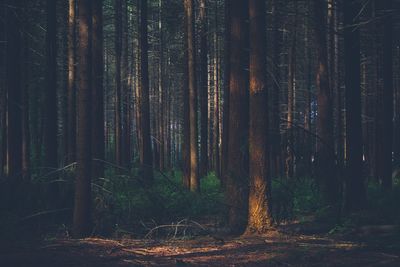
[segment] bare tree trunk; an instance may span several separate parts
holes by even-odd
[[[67,136],[67,152],[66,150],[68,164],[75,162],[76,150],[76,91],[75,74],[76,66],[75,68],[76,56],[76,17],[75,13],[76,7],[76,0],[69,0],[68,32],[68,43],[67,54],[68,68],[67,91],[67,132],[66,130]]]
[[[75,199],[73,217],[74,235],[77,237],[86,237],[90,235],[91,231],[91,190],[92,168],[91,115],[92,108],[91,101],[92,94],[91,87],[92,83],[91,52],[91,0],[78,0],[78,38],[79,38],[77,54],[78,63],[77,68],[78,87],[77,94],[77,160],[77,164],[75,184]]]
[[[121,71],[122,53],[122,0],[115,0],[115,40],[116,66],[115,83],[116,81],[115,94],[115,130],[115,156],[116,164],[123,165],[122,150],[122,119],[121,115],[122,99],[122,85],[121,81],[122,77]]]
[[[271,192],[271,181],[269,175],[268,148],[268,118],[267,114],[268,106],[268,98],[266,84],[266,35],[265,1],[249,0],[249,7],[250,35],[250,62],[249,66],[250,76],[250,96],[249,100],[250,106],[249,149],[250,172],[249,209],[247,229],[247,233],[265,233],[272,224],[272,218],[270,202]]]
[[[92,17],[93,34],[92,37],[92,61],[93,59],[92,68],[92,76],[93,80],[92,93],[92,140],[93,158],[98,161],[93,164],[94,168],[94,173],[93,171],[94,178],[102,177],[104,170],[103,162],[105,159],[104,142],[105,144],[104,131],[104,107],[103,68],[104,64],[103,59],[103,15],[102,8],[103,0],[97,0],[92,3],[93,10]]]
[[[200,11],[199,15],[200,25],[200,71],[201,74],[200,79],[200,117],[201,121],[200,134],[200,176],[203,176],[207,174],[209,168],[208,157],[208,119],[207,115],[208,97],[207,88],[208,74],[207,57],[208,59],[207,39],[208,29],[207,25],[206,4],[206,0],[200,0]]]
[[[187,45],[188,55],[187,59],[189,94],[189,98],[190,142],[190,190],[197,193],[200,189],[199,171],[198,160],[198,148],[197,139],[198,135],[197,122],[197,94],[195,62],[195,47],[194,24],[194,13],[193,0],[185,0],[185,15],[187,19]]]
[[[223,98],[223,103],[222,110],[223,108],[222,129],[222,133],[221,156],[221,183],[222,187],[225,187],[225,181],[227,165],[228,153],[229,127],[229,110],[230,78],[230,49],[231,41],[230,37],[231,13],[231,1],[225,1],[224,14],[225,23],[224,44],[224,75]]]
[[[280,67],[281,59],[280,61],[281,47],[281,35],[279,31],[280,21],[279,7],[278,0],[273,0],[273,37],[274,35],[273,48],[273,90],[271,94],[272,100],[272,105],[271,128],[272,132],[271,137],[271,163],[273,167],[271,174],[274,177],[278,177],[283,175],[282,170],[282,159],[280,125],[280,98],[281,82]]]
[[[151,144],[150,121],[149,89],[148,59],[147,13],[147,0],[140,0],[141,2],[140,8],[141,12],[140,21],[140,54],[141,52],[140,60],[141,58],[140,65],[141,70],[140,81],[140,104],[139,108],[140,118],[140,125],[141,141],[142,139],[140,150],[140,161],[142,172],[143,177],[150,185],[153,181],[153,160]]]
[[[362,138],[361,115],[361,101],[360,78],[360,35],[358,27],[358,14],[360,7],[357,0],[346,0],[344,4],[344,15],[345,31],[344,29],[345,71],[346,101],[346,158],[347,162],[346,207],[348,211],[356,210],[362,207],[365,203],[366,195],[364,185],[364,178],[362,164]]]
[[[230,91],[229,100],[229,120],[228,127],[229,135],[228,140],[227,163],[227,167],[224,171],[225,178],[227,203],[229,203],[228,224],[232,231],[238,233],[244,231],[247,224],[248,210],[248,134],[249,120],[248,111],[249,107],[248,102],[248,77],[244,69],[248,66],[248,57],[246,53],[246,49],[248,37],[248,30],[246,26],[246,21],[248,17],[248,0],[241,1],[230,1],[230,50],[230,68],[229,87]]]
[[[54,171],[58,164],[57,155],[57,137],[58,133],[57,116],[57,60],[57,31],[56,33],[57,25],[56,1],[51,0],[47,0],[47,20],[46,43],[46,87],[44,95],[43,115],[44,131],[43,141],[45,161],[45,166],[49,172]],[[55,196],[58,193],[53,192]]]
[[[326,197],[326,201],[333,207],[338,207],[338,183],[336,182],[335,167],[334,142],[333,137],[333,105],[328,68],[327,34],[326,19],[326,12],[328,8],[325,1],[321,0],[314,0],[314,15],[316,19],[316,28],[315,26],[316,38],[318,67],[316,77],[318,114],[317,119],[317,132],[318,138],[316,156],[317,174],[322,180],[322,188]]]
[[[13,178],[17,181],[20,177],[22,166],[22,130],[21,126],[22,114],[20,109],[22,98],[22,91],[20,79],[20,67],[21,35],[20,37],[21,27],[19,17],[20,1],[9,0],[7,3],[8,7],[7,7],[5,20],[6,22],[6,35],[7,39],[6,54],[6,63],[5,84],[8,102],[7,105],[7,158],[7,163],[6,172],[9,178]]]
[[[383,133],[384,137],[382,140],[382,163],[380,177],[382,181],[382,186],[385,191],[390,191],[393,185],[392,178],[392,159],[393,137],[393,60],[393,36],[392,38],[393,30],[392,12],[393,4],[393,0],[385,0],[384,5],[386,15],[384,19],[383,48],[383,121]]]

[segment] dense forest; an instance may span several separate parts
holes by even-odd
[[[400,266],[400,0],[54,0],[0,0],[0,266],[148,266],[153,265],[282,266]]]

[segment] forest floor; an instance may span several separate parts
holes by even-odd
[[[36,243],[19,241],[14,244],[0,244],[0,266],[7,267],[32,266],[53,267],[75,266],[73,267],[96,266],[400,266],[400,250],[398,234],[391,231],[375,231],[366,229],[344,235],[327,235],[327,228],[320,224],[306,223],[294,223],[280,227],[264,236],[250,237],[237,237],[221,236],[217,238],[210,236],[201,236],[188,240],[159,240],[123,238],[115,239],[90,238],[86,239],[55,239]]]

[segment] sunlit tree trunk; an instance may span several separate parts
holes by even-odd
[[[250,82],[250,93],[249,102],[250,106],[249,149],[249,178],[250,182],[249,195],[249,209],[247,229],[247,233],[265,233],[272,224],[272,218],[270,202],[271,192],[271,183],[268,168],[269,168],[268,155],[269,151],[268,140],[268,100],[266,82],[266,33],[265,2],[257,0],[249,0],[249,7],[250,35],[250,60],[249,64]]]

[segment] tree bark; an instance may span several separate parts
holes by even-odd
[[[269,159],[268,155],[269,151],[268,142],[268,100],[266,84],[266,34],[265,1],[249,0],[250,41],[250,61],[249,65],[250,77],[250,93],[249,102],[250,106],[249,149],[250,174],[249,177],[250,182],[249,195],[249,209],[247,229],[246,231],[250,233],[265,233],[272,224],[272,219],[270,202],[271,194],[271,182],[269,174]]]
[[[317,142],[316,161],[317,176],[322,180],[322,189],[327,202],[333,207],[337,206],[338,201],[338,183],[336,182],[335,167],[334,142],[333,135],[333,105],[328,68],[328,63],[326,13],[328,6],[324,0],[314,0],[314,15],[316,19],[315,23],[316,23],[315,31],[316,35],[317,57],[317,72],[316,76],[317,98],[317,109],[318,114],[317,119],[317,132],[318,138]]]
[[[185,14],[187,21],[187,51],[188,49],[187,59],[189,99],[189,111],[190,145],[190,190],[194,192],[199,192],[200,188],[199,172],[198,159],[198,143],[197,139],[198,135],[197,118],[197,92],[196,73],[195,52],[194,19],[194,13],[193,0],[185,0]]]
[[[57,47],[57,31],[56,33],[57,25],[56,1],[52,0],[47,0],[47,20],[46,43],[46,86],[44,96],[43,115],[44,131],[43,142],[45,162],[45,167],[48,168],[47,172],[51,172],[57,168],[58,162],[57,157],[58,153],[57,152],[58,148],[57,143],[58,128],[57,121]]]
[[[142,172],[143,177],[147,183],[153,183],[153,161],[151,144],[150,121],[149,91],[148,57],[147,15],[147,0],[140,0],[141,2],[140,8],[141,12],[140,21],[140,51],[141,55],[140,57],[141,61],[140,62],[141,73],[140,78],[140,91],[141,89],[140,98],[141,96],[140,105],[140,131],[142,140],[140,150],[140,161]]]
[[[5,84],[7,95],[7,137],[7,176],[16,180],[19,180],[21,176],[22,162],[22,113],[20,108],[22,99],[22,92],[20,71],[21,39],[21,27],[19,19],[20,1],[9,0],[5,18],[6,24],[6,36],[7,40],[6,55],[6,73]]]
[[[246,51],[248,36],[248,30],[246,26],[246,21],[248,17],[248,0],[241,1],[230,1],[230,24],[229,28],[230,36],[230,49],[229,106],[229,120],[228,127],[229,135],[228,139],[227,166],[225,172],[226,194],[227,202],[230,205],[228,213],[228,224],[233,232],[239,233],[244,231],[247,223],[248,211],[248,136],[249,122],[248,85],[248,76],[245,69],[248,65],[248,56]]]
[[[346,0],[344,3],[344,49],[345,71],[345,85],[346,89],[345,93],[346,101],[346,157],[347,165],[346,190],[346,207],[347,211],[352,211],[357,210],[364,206],[366,197],[362,164],[362,137],[361,114],[361,100],[360,77],[360,35],[358,25],[358,13],[360,9],[360,5],[357,0]]]
[[[115,47],[116,59],[115,58],[116,65],[116,69],[115,80],[116,84],[115,91],[115,137],[115,156],[116,164],[123,166],[122,138],[122,119],[121,115],[122,111],[121,105],[122,107],[121,91],[122,83],[121,79],[122,79],[121,71],[122,53],[122,0],[115,0]]]
[[[78,35],[79,41],[77,47],[77,77],[78,81],[77,86],[77,147],[76,152],[77,164],[75,184],[75,199],[73,217],[74,235],[77,237],[86,237],[90,235],[91,231],[91,190],[92,168],[92,144],[91,140],[92,134],[91,119],[92,103],[91,99],[92,95],[92,76],[91,59],[92,55],[91,48],[91,33],[92,29],[91,24],[91,0],[78,0]]]
[[[383,98],[382,100],[383,104],[382,108],[383,118],[383,133],[384,137],[382,140],[382,154],[380,157],[382,160],[380,178],[382,182],[382,186],[385,191],[390,191],[392,188],[392,161],[393,139],[393,62],[393,36],[392,38],[393,31],[392,12],[393,4],[392,0],[384,0],[385,15],[384,20],[383,45]]]
[[[102,177],[104,172],[104,166],[103,162],[105,159],[105,152],[104,145],[105,141],[104,132],[104,100],[103,77],[103,68],[104,64],[103,55],[103,13],[102,9],[103,1],[101,0],[92,1],[92,32],[93,30],[92,39],[92,78],[93,80],[92,91],[92,143],[93,157],[95,161],[93,165],[94,167],[94,173],[93,171],[94,178]]]
[[[208,59],[207,38],[207,29],[206,0],[200,0],[200,10],[199,17],[200,23],[200,33],[199,31],[200,39],[200,94],[199,92],[200,100],[200,115],[201,119],[200,146],[200,176],[203,176],[207,174],[209,166],[208,159],[208,119],[207,115],[208,99],[208,70],[207,63]]]
[[[67,89],[67,132],[67,147],[66,151],[68,164],[75,162],[76,154],[76,80],[75,82],[76,69],[75,65],[76,61],[76,8],[76,0],[69,0],[68,30],[67,59],[68,68]]]

